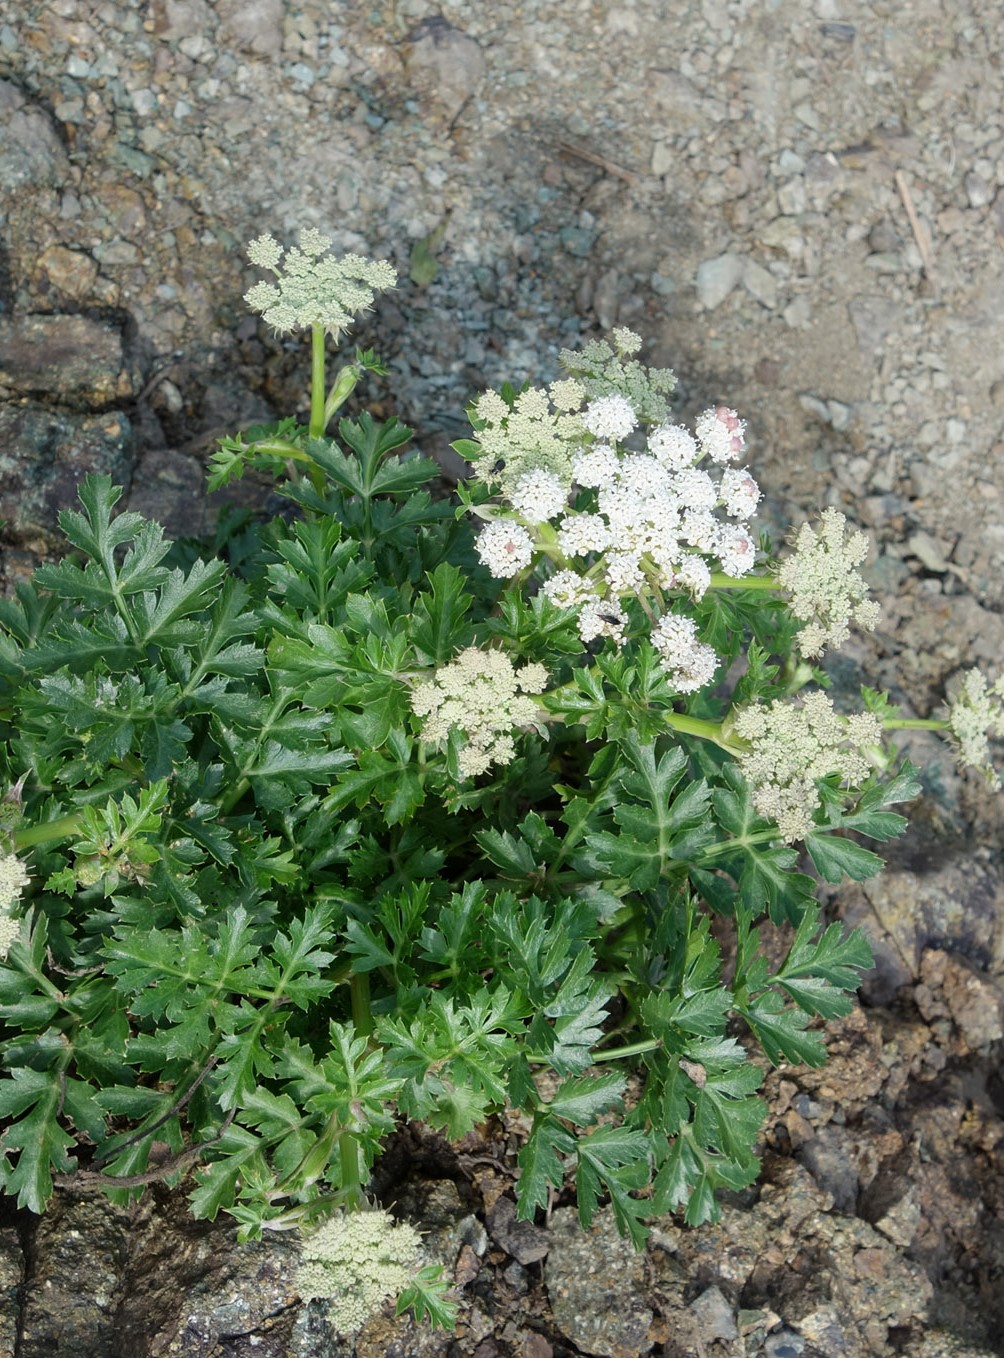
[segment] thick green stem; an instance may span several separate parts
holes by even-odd
[[[316,324],[311,329],[312,353],[311,386],[311,407],[309,433],[311,438],[323,438],[325,426],[325,348],[326,334],[323,326]]]
[[[80,828],[80,815],[75,813],[50,822],[38,824],[17,830],[14,837],[16,849],[28,848],[54,840],[72,837],[78,833]]]
[[[709,588],[715,589],[734,589],[771,590],[775,591],[780,589],[777,579],[772,575],[754,575],[743,577],[732,577],[722,572],[712,572]]]
[[[691,735],[710,741],[729,753],[734,755],[739,752],[740,747],[723,734],[722,724],[674,712],[665,712],[663,715],[667,725],[682,734]]]

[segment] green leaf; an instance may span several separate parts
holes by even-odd
[[[840,883],[845,875],[856,881],[866,880],[880,872],[884,865],[884,859],[851,840],[833,835],[814,833],[805,836],[805,846],[818,872],[827,882]]]
[[[74,1138],[64,1131],[57,1120],[64,1103],[63,1071],[59,1069],[35,1070],[21,1065],[12,1069],[10,1078],[0,1080],[0,1118],[16,1118],[27,1110],[26,1115],[9,1125],[0,1137],[0,1153],[19,1151],[16,1165],[7,1179],[6,1192],[17,1194],[18,1205],[38,1214],[43,1212],[53,1191],[52,1170],[68,1174],[77,1163],[66,1154],[74,1144]]]
[[[552,1118],[538,1115],[535,1119],[529,1138],[518,1154],[517,1161],[520,1171],[520,1177],[517,1187],[517,1203],[516,1216],[518,1220],[532,1220],[536,1210],[548,1206],[550,1189],[560,1190],[564,1181],[565,1166],[562,1158],[575,1152],[576,1138]]]
[[[577,1159],[576,1186],[579,1220],[585,1230],[591,1225],[602,1191],[608,1191],[618,1229],[630,1238],[636,1249],[642,1249],[649,1233],[642,1219],[651,1214],[651,1202],[630,1197],[631,1193],[647,1186],[649,1179],[650,1137],[641,1130],[622,1127],[602,1127],[577,1139],[575,1146]]]
[[[588,1126],[594,1123],[600,1114],[620,1104],[626,1085],[626,1077],[610,1071],[597,1075],[587,1075],[567,1079],[561,1082],[551,1099],[543,1106],[551,1115],[565,1119],[581,1126]]]

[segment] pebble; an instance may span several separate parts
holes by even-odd
[[[724,301],[743,278],[745,261],[740,257],[730,252],[714,258],[705,260],[697,268],[696,284],[699,303],[706,310],[714,310]]]

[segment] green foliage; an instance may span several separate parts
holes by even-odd
[[[828,882],[871,876],[881,861],[853,835],[882,843],[906,824],[889,806],[916,794],[911,771],[870,781],[854,799],[824,779],[806,861],[758,814],[720,722],[727,699],[681,698],[647,639],[585,652],[571,612],[476,568],[469,523],[427,489],[436,467],[406,450],[408,430],[365,414],[319,439],[291,422],[224,441],[210,471],[214,487],[252,466],[276,474],[293,513],[196,551],[172,549],[157,525],[116,509],[121,492],[100,476],[82,483],[79,508],[60,517],[70,553],[0,604],[0,779],[20,799],[15,826],[0,831],[31,872],[25,924],[0,968],[0,1185],[26,1207],[42,1212],[58,1176],[89,1168],[116,1201],[140,1193],[156,1143],[167,1144],[170,1182],[192,1169],[191,1209],[201,1218],[229,1212],[245,1237],[337,1205],[359,1206],[375,1159],[400,1118],[419,1119],[455,1139],[510,1105],[523,1109],[531,1130],[519,1154],[518,1215],[527,1219],[573,1183],[583,1225],[608,1201],[621,1230],[640,1245],[650,1216],[678,1210],[691,1225],[715,1218],[715,1190],[752,1183],[763,1107],[752,1047],[773,1061],[821,1063],[824,1021],[841,1015],[870,956],[861,935],[821,924],[810,867]],[[468,646],[490,647],[549,670],[537,731],[518,733],[514,759],[471,781],[457,778],[457,739],[426,741],[411,701],[416,688]],[[747,656],[734,701],[771,700],[788,691],[793,624],[782,604],[756,588],[708,593],[699,610],[702,634],[724,657]],[[454,1309],[435,1270],[421,1270],[398,1304],[447,1325]],[[762,934],[782,922],[795,926],[787,958],[771,972]],[[717,937],[729,932],[736,957],[726,986]]]

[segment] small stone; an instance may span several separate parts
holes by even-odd
[[[806,211],[806,191],[804,181],[800,178],[793,178],[780,187],[777,194],[778,206],[781,213],[786,216],[798,216]]]
[[[664,177],[670,170],[674,160],[673,149],[669,143],[662,141],[658,141],[654,144],[650,164],[650,172],[657,177]]]
[[[478,42],[440,16],[432,15],[420,21],[409,34],[405,60],[405,78],[414,96],[423,103],[427,112],[437,115],[447,122],[452,122],[482,83],[485,73],[485,60]]]
[[[698,267],[696,281],[698,299],[702,307],[707,310],[713,310],[718,307],[740,282],[744,274],[745,262],[740,256],[731,253],[727,253],[715,258],[703,261]]]
[[[944,548],[927,532],[921,530],[911,535],[908,541],[907,546],[910,554],[920,560],[925,568],[937,574],[946,574],[950,568],[946,558]]]
[[[799,1335],[790,1329],[784,1328],[773,1333],[765,1338],[763,1350],[765,1358],[800,1358],[805,1349],[805,1340]]]
[[[729,1341],[737,1338],[738,1334],[733,1307],[717,1286],[711,1286],[699,1295],[691,1305],[690,1309],[696,1319],[702,1340],[722,1340]]]
[[[782,312],[783,319],[788,327],[794,329],[807,329],[811,320],[811,310],[809,299],[803,295],[794,299]]]
[[[964,186],[969,207],[976,208],[984,207],[994,199],[995,193],[995,186],[975,172],[969,172],[964,178]]]
[[[281,52],[282,37],[283,0],[220,0],[217,7],[220,23],[218,34],[220,43],[261,56],[276,56]]]
[[[592,306],[601,330],[608,331],[617,324],[620,300],[620,275],[617,269],[610,269],[601,274],[597,280],[594,288]]]
[[[605,1358],[638,1358],[652,1348],[647,1334],[654,1315],[644,1301],[645,1261],[619,1234],[609,1208],[596,1214],[592,1227],[584,1232],[574,1208],[560,1208],[551,1215],[551,1247],[545,1266],[544,1275],[555,1327],[583,1352]]]
[[[911,1245],[916,1235],[922,1216],[916,1187],[911,1186],[881,1217],[873,1222],[875,1229],[901,1248],[906,1249]]]
[[[543,1259],[551,1248],[549,1233],[531,1222],[516,1219],[514,1202],[508,1197],[500,1197],[486,1218],[488,1230],[493,1240],[521,1265],[527,1265]]]
[[[21,90],[11,82],[0,80],[0,125],[4,128],[0,140],[0,184],[6,194],[25,184],[46,185],[54,187],[64,186],[70,177],[70,164],[62,141],[49,114],[39,105],[31,103]]]
[[[35,268],[36,275],[44,276],[49,285],[68,298],[79,301],[87,297],[97,277],[99,267],[87,254],[56,245],[47,248],[38,258]]]
[[[769,309],[775,309],[777,305],[777,281],[769,271],[751,258],[746,258],[743,272],[743,286],[756,300]]]

